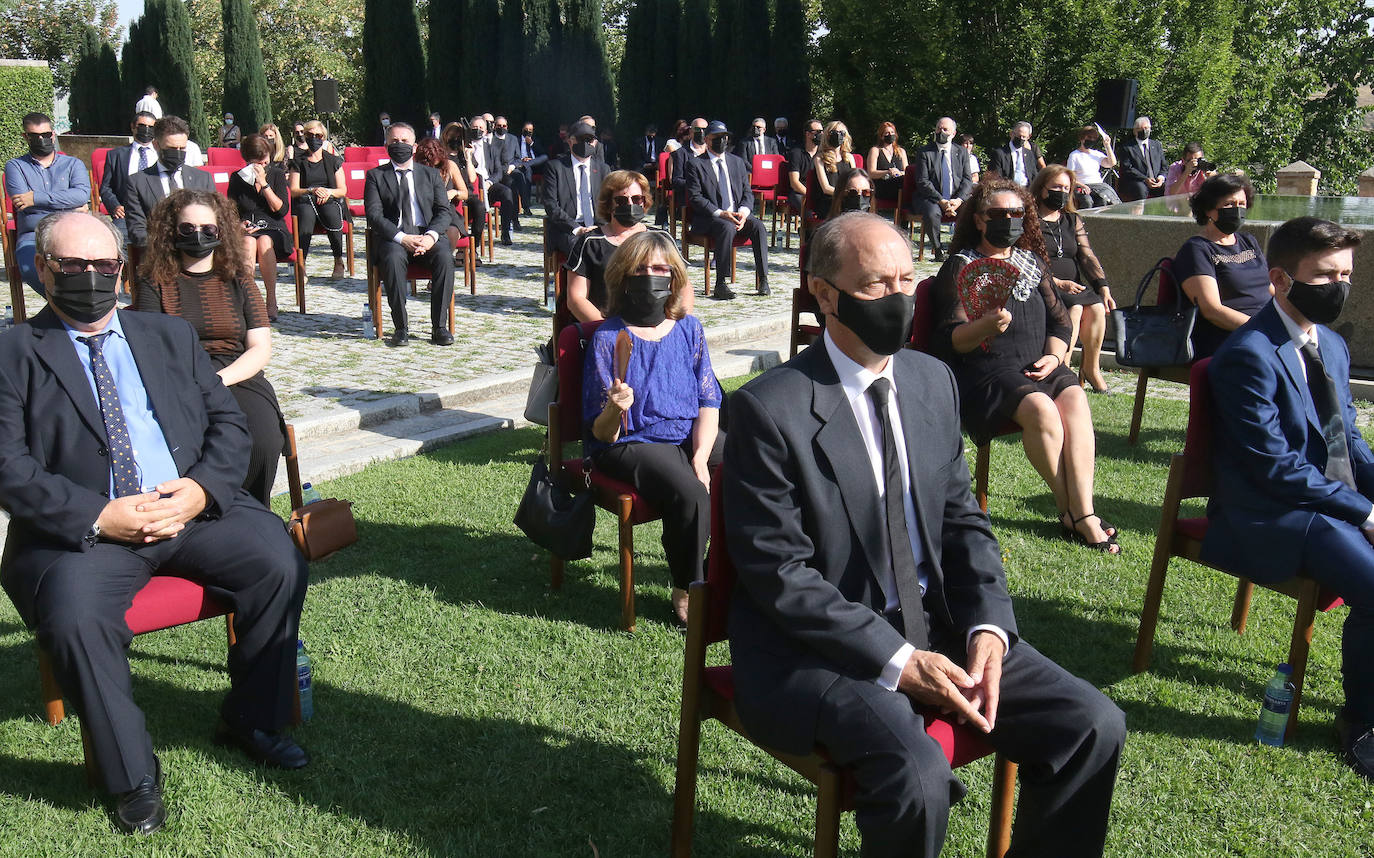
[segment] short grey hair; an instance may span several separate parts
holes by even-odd
[[[1137,117],[1132,127],[1139,127],[1143,123],[1148,123],[1152,124],[1150,117],[1143,115]]]
[[[844,257],[843,252],[848,246],[854,233],[867,224],[881,224],[902,241],[910,254],[911,246],[909,239],[888,220],[872,213],[853,211],[826,220],[813,234],[808,247],[808,274],[825,280],[833,285],[843,266]]]
[[[1026,121],[1018,121],[1013,125],[1011,129],[1013,133],[1017,132],[1022,129],[1032,130],[1032,124]]]
[[[96,219],[110,232],[115,242],[118,258],[125,259],[125,238],[115,226],[110,218],[102,214],[82,211],[65,211],[49,214],[40,220],[35,230],[35,250],[38,257],[44,257],[47,253],[55,230],[59,229],[63,221],[69,218],[81,216]]]

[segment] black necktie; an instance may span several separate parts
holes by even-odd
[[[1354,490],[1355,485],[1346,436],[1346,427],[1335,383],[1326,371],[1316,343],[1310,340],[1300,349],[1306,368],[1308,385],[1320,420],[1327,449],[1327,458],[1324,473],[1329,479],[1338,480]]]
[[[948,156],[943,148],[939,155],[940,160],[939,167],[941,186],[941,193],[942,199],[947,200],[952,199],[952,173]]]
[[[89,348],[91,371],[95,382],[104,425],[106,430],[111,469],[116,498],[139,494],[141,489],[137,466],[133,454],[130,437],[112,374],[103,355],[104,339],[113,332],[108,331],[98,335],[77,338]]]
[[[725,164],[723,158],[716,161],[720,203],[720,208],[728,213],[733,210],[732,200],[728,196],[730,190],[725,168]]]
[[[918,568],[906,522],[904,503],[905,488],[902,479],[900,462],[888,409],[890,383],[888,379],[879,377],[868,388],[883,434],[883,455],[885,486],[884,496],[890,557],[903,621],[902,630],[907,641],[918,649],[928,649],[929,643],[919,587]]]
[[[408,234],[414,234],[416,229],[407,180],[411,170],[398,170],[397,174],[399,182],[399,194],[401,213],[401,225],[402,231]]]

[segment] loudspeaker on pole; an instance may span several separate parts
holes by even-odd
[[[339,112],[338,85],[336,79],[313,79],[313,87],[314,107],[317,114],[331,114]]]
[[[1139,85],[1137,79],[1106,79],[1099,82],[1096,92],[1094,120],[1105,129],[1112,130],[1131,128],[1134,124],[1136,112],[1136,101]]]

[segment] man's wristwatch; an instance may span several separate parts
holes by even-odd
[[[101,533],[101,527],[97,521],[90,528],[83,537],[83,539],[88,547],[94,547],[99,540]]]

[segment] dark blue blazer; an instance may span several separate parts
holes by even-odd
[[[1328,327],[1318,326],[1318,348],[1341,398],[1358,492],[1323,475],[1327,454],[1318,415],[1303,373],[1302,360],[1272,301],[1226,340],[1207,367],[1213,403],[1215,487],[1207,509],[1211,523],[1200,554],[1204,561],[1244,573],[1257,582],[1274,583],[1298,573],[1307,532],[1314,515],[1323,514],[1358,526],[1366,520],[1374,493],[1374,455],[1358,430],[1349,387],[1349,350],[1343,339]]]
[[[709,152],[686,160],[686,173],[688,201],[692,211],[691,230],[696,231],[705,230],[710,221],[715,219],[715,209],[720,208],[732,211],[742,206],[750,208],[750,217],[757,217],[748,173],[743,158],[728,152],[723,156],[730,185],[730,198],[727,205],[719,205],[720,185]]]

